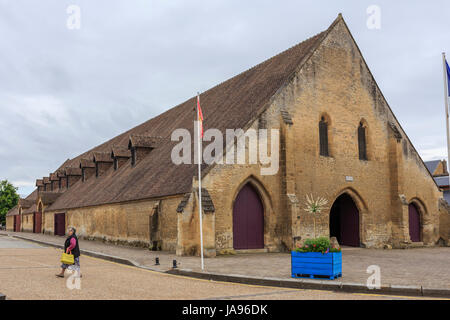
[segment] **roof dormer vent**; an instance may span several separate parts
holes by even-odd
[[[157,147],[160,142],[161,142],[162,138],[158,136],[140,135],[131,135],[129,141],[128,148],[131,153],[131,165],[134,166],[141,160],[147,156],[151,151]]]

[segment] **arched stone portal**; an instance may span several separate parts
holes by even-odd
[[[410,203],[409,206],[409,230],[410,238],[412,242],[421,242],[421,227],[420,212],[418,208],[414,203]]]
[[[264,207],[259,194],[255,188],[248,182],[240,191],[236,197],[233,208],[233,247],[238,250],[249,249],[260,249],[264,248]]]
[[[338,197],[332,206],[330,213],[330,237],[336,237],[340,245],[358,247],[360,246],[359,211],[351,196],[345,193]]]

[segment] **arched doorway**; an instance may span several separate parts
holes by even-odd
[[[335,200],[330,212],[330,237],[336,237],[340,245],[358,247],[360,246],[359,214],[359,211],[353,199],[348,194],[344,193]]]
[[[239,192],[235,200],[233,208],[233,243],[234,249],[240,250],[245,249],[259,249],[264,248],[264,208],[260,196],[253,186],[248,182]]]
[[[412,242],[421,242],[421,228],[420,215],[418,207],[413,203],[409,204],[409,230],[410,238]]]

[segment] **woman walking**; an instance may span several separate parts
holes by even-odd
[[[70,253],[74,255],[74,264],[72,265],[64,264],[64,262],[61,266],[62,269],[60,273],[55,276],[59,277],[64,278],[64,273],[67,268],[74,269],[77,271],[79,276],[81,277],[80,267],[80,263],[79,259],[80,255],[79,243],[78,239],[76,235],[76,230],[73,226],[68,229],[68,236],[65,242],[64,247],[64,252],[66,253]]]

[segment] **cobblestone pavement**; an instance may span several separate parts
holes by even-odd
[[[335,281],[358,283],[365,284],[369,275],[366,271],[370,265],[378,265],[381,269],[381,279],[382,285],[413,285],[431,288],[450,288],[450,247],[434,247],[432,248],[420,248],[401,250],[366,249],[360,248],[343,248],[343,277]],[[286,253],[257,253],[255,254],[241,254],[205,259],[206,271],[224,274],[233,274],[263,277],[290,278],[290,255]],[[161,271],[169,270],[172,266],[172,260],[176,259],[182,269],[200,270],[200,259],[196,257],[182,257],[165,252],[153,252],[145,249],[111,245],[96,241],[80,240],[80,248],[125,258]],[[54,243],[63,244],[65,238],[46,235],[28,233],[15,233],[19,236]],[[161,266],[154,266],[155,257],[159,257]]]
[[[69,274],[65,279],[58,278],[54,275],[59,271],[59,259],[61,250],[49,247],[32,245],[23,240],[0,235],[0,292],[6,295],[8,299],[75,299],[80,300],[91,299],[210,299],[239,300],[243,299],[268,300],[284,299],[301,300],[370,300],[427,299],[425,298],[411,298],[396,296],[342,293],[327,291],[292,289],[257,286],[201,280],[156,272],[119,264],[87,256],[81,258],[82,277],[79,283],[73,282],[71,286],[66,283],[71,283]]]

